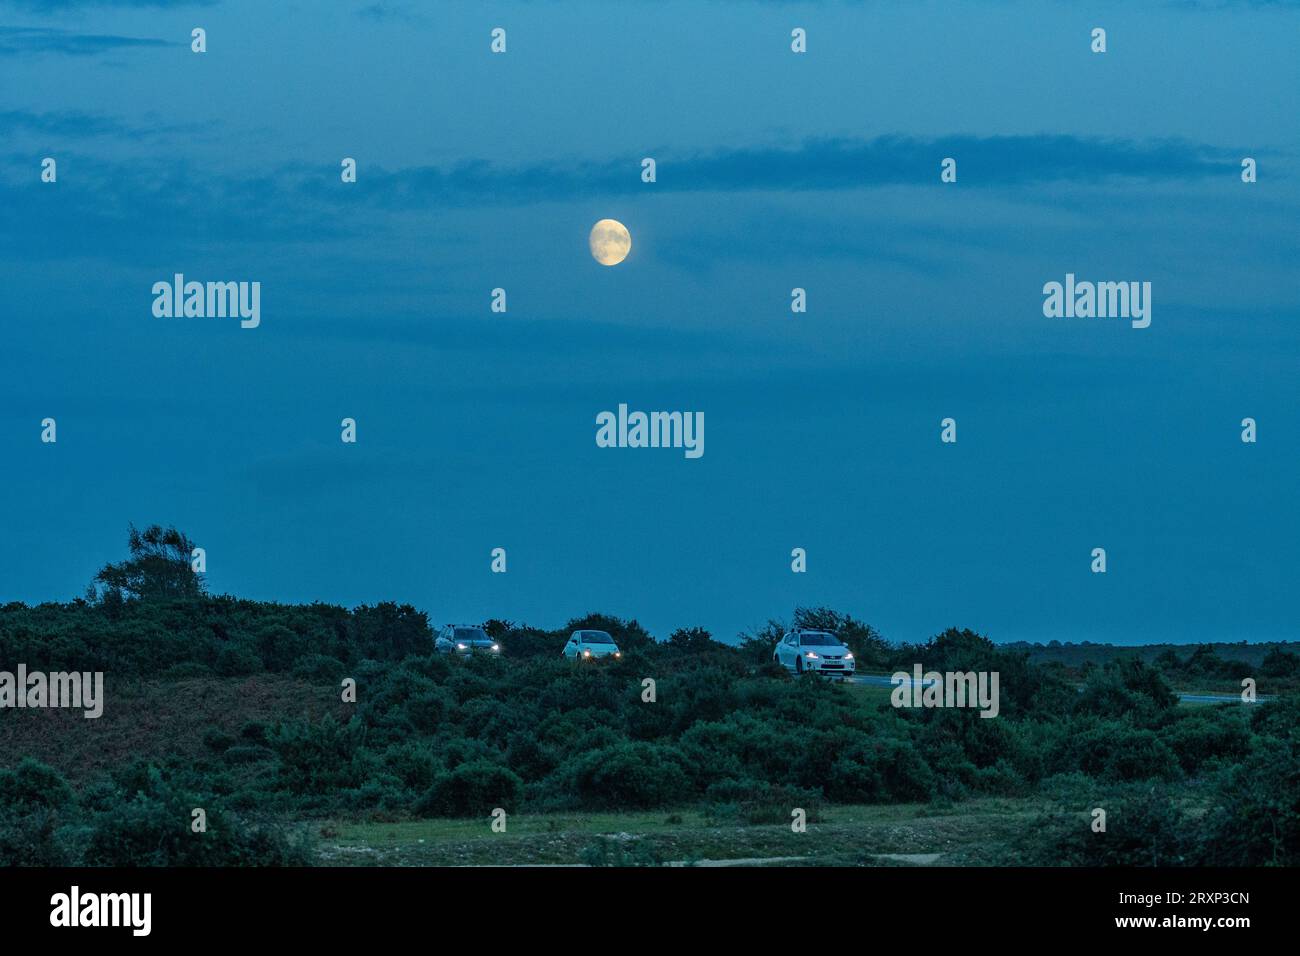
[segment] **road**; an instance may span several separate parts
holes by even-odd
[[[1245,703],[1239,695],[1217,695],[1176,692],[1181,702],[1188,703],[1222,704]],[[848,682],[880,686],[895,686],[890,676],[863,674],[843,679]],[[1270,701],[1273,697],[1265,695],[1257,698],[1256,703]],[[913,679],[909,676],[906,683],[911,684]],[[924,680],[921,686],[926,686]]]

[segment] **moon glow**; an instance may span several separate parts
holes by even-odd
[[[623,261],[630,251],[631,245],[630,233],[622,223],[612,219],[602,219],[593,226],[589,238],[590,251],[595,260],[605,266],[613,266]]]

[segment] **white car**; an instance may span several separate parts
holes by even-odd
[[[562,652],[563,656],[572,660],[588,660],[606,657],[621,659],[621,651],[608,633],[596,630],[579,630],[573,632]]]
[[[854,674],[856,664],[853,654],[834,634],[823,631],[797,629],[785,634],[774,650],[773,661],[798,674],[808,671],[826,675],[850,676]]]
[[[435,652],[467,656],[477,653],[498,656],[502,653],[501,645],[490,637],[481,626],[445,625],[435,641]]]

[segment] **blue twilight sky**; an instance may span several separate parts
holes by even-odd
[[[176,524],[207,548],[212,591],[289,602],[413,602],[439,623],[499,617],[551,627],[592,609],[637,618],[659,636],[698,624],[725,638],[803,603],[847,610],[897,640],[920,640],[950,625],[973,627],[999,640],[1187,641],[1297,639],[1300,310],[1300,2],[776,2],[772,0],[268,3],[263,0],[0,0],[0,600],[69,600],[124,549],[128,522]],[[154,319],[150,286],[178,271],[193,279],[261,281],[261,328],[242,331],[233,319]],[[595,415],[618,406],[705,412],[705,454],[595,447]],[[1043,317],[1041,286],[1065,277],[1152,282],[1153,323]],[[629,225],[633,253],[615,269],[589,257],[586,232],[604,216]],[[508,548],[509,573],[489,573],[489,551]],[[359,183],[340,183],[341,157],[358,159]],[[808,314],[791,315],[790,289],[807,288]],[[1240,182],[1241,157],[1258,159],[1259,183]],[[1108,574],[1089,573],[1092,548],[1108,549]],[[1092,27],[1108,29],[1108,53],[1089,52]],[[958,420],[957,445],[939,443],[943,417]],[[657,158],[658,183],[640,182],[641,157]],[[807,548],[808,573],[790,573],[791,548]],[[489,53],[494,26],[508,29],[508,53]],[[939,183],[944,156],[958,159],[958,183]],[[359,443],[340,442],[341,418],[358,420]],[[44,156],[58,159],[58,183],[39,182]],[[1239,441],[1245,416],[1259,420],[1258,444]],[[192,27],[207,29],[208,53],[189,51]],[[807,29],[808,53],[790,52],[791,28]],[[488,311],[496,286],[507,288],[509,313]],[[40,443],[44,417],[58,420],[58,444]]]

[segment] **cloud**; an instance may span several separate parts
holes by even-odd
[[[173,249],[201,250],[221,241],[271,242],[322,241],[342,234],[349,223],[318,203],[298,204],[287,202],[288,188],[282,178],[222,176],[168,158],[120,163],[68,153],[60,156],[60,178],[57,187],[33,189],[25,182],[0,183],[0,207],[8,210],[0,225],[0,255],[33,259],[107,256],[130,262],[148,254],[158,243],[170,244]]]
[[[1263,9],[1300,9],[1300,0],[1170,0],[1168,5],[1175,8],[1211,10],[1228,9],[1239,7],[1247,7]]]
[[[1051,182],[1174,181],[1220,176],[1236,168],[1237,158],[1208,146],[1172,140],[1140,142],[1042,134],[1015,136],[918,138],[894,135],[864,140],[833,138],[808,140],[795,147],[750,147],[675,158],[670,150],[648,150],[657,160],[657,191],[826,191],[905,185],[930,186],[938,183],[941,159],[949,156],[958,160],[959,180],[965,188],[1020,186]],[[382,170],[368,172],[366,193],[377,203],[398,207],[439,203],[550,201],[584,195],[626,194],[647,189],[640,179],[640,155],[594,163],[550,162],[510,168],[479,160],[444,168],[422,167],[390,172]]]
[[[358,17],[378,22],[396,21],[409,23],[422,21],[423,18],[419,16],[403,4],[380,2],[373,2],[355,11]]]
[[[113,51],[132,48],[152,48],[176,45],[160,39],[77,33],[53,28],[21,27],[0,27],[0,56],[19,56],[51,53],[81,56],[91,56]]]
[[[52,14],[96,8],[105,8],[134,9],[206,6],[216,5],[221,0],[7,0],[7,5],[28,12],[43,14]]]
[[[24,110],[0,111],[0,134],[7,136],[20,132],[30,132],[44,135],[65,136],[88,136],[121,135],[128,133],[128,127],[115,120],[105,117],[78,111],[36,112]]]
[[[128,124],[112,117],[75,110],[40,112],[25,110],[0,110],[0,136],[13,137],[20,133],[71,139],[77,137],[117,137],[137,141],[149,138],[179,134],[192,138],[199,136],[211,129],[212,123],[153,123],[147,127]],[[149,120],[157,119],[152,113],[143,118]]]
[[[362,164],[358,184],[341,186],[334,165],[289,163],[252,177],[225,174],[167,157],[116,163],[89,159],[53,193],[0,184],[0,203],[12,210],[8,222],[42,223],[38,230],[0,229],[0,252],[30,259],[80,254],[127,256],[162,241],[196,249],[220,240],[316,242],[347,238],[374,228],[376,212],[402,216],[409,212],[565,202],[586,197],[645,196],[652,190],[669,194],[820,194],[912,186],[932,192],[939,190],[940,160],[949,155],[958,159],[961,192],[983,190],[989,198],[1061,203],[1061,189],[1024,189],[1040,183],[1079,187],[1116,184],[1132,203],[1132,184],[1182,186],[1191,180],[1235,182],[1239,158],[1208,146],[1183,142],[1102,140],[1063,135],[919,138],[890,136],[866,140],[810,140],[792,148],[744,148],[676,158],[659,150],[658,182],[653,188],[640,181],[640,155],[592,163],[554,161],[511,167],[480,160],[450,166],[387,170]],[[13,111],[0,114],[0,126],[57,132],[102,135],[124,130],[112,121],[79,114],[42,114]],[[791,222],[783,243],[817,243],[815,226]]]

